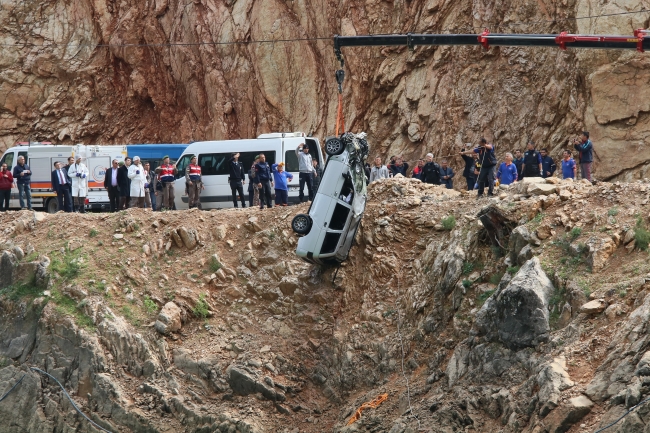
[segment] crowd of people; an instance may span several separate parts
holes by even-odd
[[[515,155],[509,152],[505,154],[504,161],[499,164],[496,155],[496,147],[482,137],[476,147],[468,147],[459,153],[465,164],[462,175],[466,180],[467,191],[477,190],[478,197],[482,197],[488,188],[487,196],[492,196],[496,185],[508,185],[527,177],[540,177],[545,178],[553,176],[557,169],[557,164],[549,154],[548,149],[544,148],[538,151],[533,140],[528,140],[525,152],[515,149]],[[442,159],[438,165],[432,153],[428,153],[424,159],[419,159],[410,176],[428,184],[445,185],[448,189],[453,189],[454,170],[450,167],[447,159]],[[393,156],[387,165],[383,164],[380,157],[375,158],[372,165],[367,164],[366,172],[369,182],[398,175],[407,176],[409,166],[401,156]],[[582,135],[571,142],[578,153],[582,178],[592,181],[591,168],[593,161],[593,144],[589,138],[589,132],[583,130]],[[563,153],[560,163],[562,178],[577,178],[577,166],[571,151],[567,149]]]
[[[149,162],[142,163],[140,157],[136,156],[123,162],[113,159],[111,167],[106,169],[104,186],[108,193],[110,211],[114,212],[132,207],[147,208],[157,210],[174,209],[175,181],[178,174],[177,168],[166,155],[161,165],[152,171]],[[508,185],[527,177],[549,177],[555,174],[558,166],[545,148],[538,151],[534,142],[529,140],[524,152],[505,153],[504,162],[498,163],[495,146],[482,137],[477,146],[460,151],[464,164],[462,175],[466,180],[466,190],[477,190],[478,197],[482,197],[488,188],[487,196],[493,195],[495,185]],[[275,206],[288,206],[288,186],[293,176],[285,170],[284,162],[269,165],[264,154],[258,154],[247,172],[239,158],[239,153],[233,153],[229,161],[229,182],[234,207],[246,207],[244,187],[248,175],[248,205],[272,208],[275,194]],[[58,208],[66,212],[85,212],[89,171],[81,157],[70,156],[65,166],[61,161],[55,162],[51,177],[52,190],[57,194]],[[12,172],[4,163],[0,168],[0,211],[8,210],[12,187],[17,187],[21,209],[32,209],[30,184],[32,172],[24,157],[20,156]],[[312,201],[319,186],[323,171],[317,160],[313,159],[306,144],[302,143],[295,149],[299,171],[299,202]],[[435,163],[433,153],[428,153],[424,159],[419,159],[410,174],[425,183],[453,188],[455,173],[447,158]],[[379,156],[366,165],[366,175],[369,182],[398,175],[409,176],[409,165],[401,156],[392,156],[386,166]],[[185,170],[185,193],[188,197],[189,208],[200,207],[200,194],[205,189],[196,156],[192,156]],[[590,181],[594,151],[589,132],[585,131],[571,143],[578,153],[581,177]],[[565,149],[560,162],[562,178],[576,178],[578,167],[571,150]]]

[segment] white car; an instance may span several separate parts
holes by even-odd
[[[297,214],[292,221],[292,230],[302,236],[298,241],[296,254],[305,260],[314,263],[336,265],[346,260],[365,209],[367,194],[367,182],[364,170],[364,166],[369,150],[365,134],[343,133],[340,138],[335,137],[326,139],[325,150],[328,157],[319,188],[307,214]]]

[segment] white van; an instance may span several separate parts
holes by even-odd
[[[56,212],[58,208],[56,193],[52,191],[51,174],[54,169],[53,164],[59,160],[63,165],[67,165],[67,158],[71,156],[81,156],[84,164],[88,167],[90,175],[88,181],[89,190],[86,199],[86,209],[105,210],[109,209],[108,193],[104,188],[105,169],[111,166],[111,160],[124,161],[127,154],[126,146],[70,145],[54,145],[42,143],[19,143],[3,154],[0,164],[6,163],[9,169],[13,171],[19,156],[24,156],[32,172],[31,181],[32,207],[36,209],[40,208],[50,213]],[[17,188],[12,188],[10,208],[20,209]]]
[[[299,144],[304,143],[309,146],[309,151],[313,159],[317,160],[320,166],[324,168],[322,152],[319,141],[315,138],[306,136],[303,132],[279,133],[262,134],[256,139],[250,139],[196,142],[189,145],[177,162],[178,175],[175,184],[175,204],[177,209],[188,209],[188,197],[185,193],[185,169],[189,165],[191,156],[196,154],[198,163],[201,167],[202,179],[205,189],[201,193],[200,200],[202,209],[212,209],[233,207],[232,194],[228,180],[229,174],[229,161],[233,152],[240,152],[239,161],[243,163],[246,174],[246,181],[244,187],[245,200],[248,204],[248,188],[249,184],[248,173],[257,154],[264,153],[267,161],[270,165],[281,162],[285,162],[285,170],[293,175],[293,179],[289,184],[289,201],[297,203],[299,199],[299,172],[298,161],[295,151]],[[305,198],[308,193],[305,185]]]

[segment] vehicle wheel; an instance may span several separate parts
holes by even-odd
[[[310,229],[311,229],[312,223],[311,219],[308,215],[304,214],[298,214],[293,218],[292,223],[292,229],[297,233],[303,235],[309,233]]]
[[[56,198],[51,198],[47,201],[46,205],[46,209],[47,213],[52,214],[56,213],[59,209],[58,208],[58,204]]]
[[[345,148],[341,140],[337,138],[331,138],[326,141],[325,150],[328,156],[332,156],[339,155],[343,152]]]

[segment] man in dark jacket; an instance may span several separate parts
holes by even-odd
[[[402,157],[397,157],[394,164],[392,164],[388,167],[391,173],[392,171],[394,177],[399,174],[400,174],[405,177],[409,167],[408,163],[404,163]]]
[[[273,208],[272,199],[272,192],[271,192],[273,183],[270,166],[266,161],[264,153],[259,155],[260,161],[255,165],[256,179],[260,193],[260,209],[264,209],[265,200],[268,208]]]
[[[523,161],[524,161],[521,150],[516,149],[514,157],[513,162],[515,165],[517,170],[518,180],[522,179],[523,175],[523,170],[522,172],[523,165]]]
[[[313,187],[314,195],[314,197],[316,193],[320,184],[323,173],[323,171],[318,163],[317,159],[313,159],[312,162],[314,169]],[[366,171],[365,167],[363,171]],[[369,179],[369,174],[367,176]],[[367,162],[366,165],[368,165]]]
[[[439,185],[440,183],[440,166],[433,161],[433,154],[429,152],[426,156],[426,163],[422,169],[421,180],[422,182],[430,184]]]
[[[234,208],[238,208],[237,199],[237,194],[238,192],[241,202],[242,208],[246,208],[245,197],[243,191],[243,185],[245,182],[245,171],[242,162],[238,161],[240,155],[238,152],[232,153],[229,162],[229,180]]]
[[[574,140],[574,147],[579,153],[581,173],[582,178],[587,180],[592,181],[591,172],[591,168],[593,161],[593,144],[589,138],[589,132],[583,131],[581,137]]]
[[[523,157],[524,160],[522,166],[523,177],[540,177],[542,170],[542,165],[541,154],[535,149],[535,145],[533,141],[529,140],[527,144],[527,149]]]
[[[484,138],[480,138],[479,146],[470,151],[465,153],[473,152],[477,154],[477,163],[480,164],[480,169],[478,175],[478,193],[477,198],[483,197],[485,185],[488,187],[488,196],[493,196],[494,182],[494,169],[497,163],[494,145],[486,142],[488,141]]]
[[[31,175],[32,173],[30,167],[25,162],[25,158],[19,155],[17,163],[13,170],[13,176],[18,188],[20,208],[25,209],[25,203],[24,199],[26,196],[27,206],[28,210],[32,210],[31,197]]]
[[[467,190],[472,191],[476,183],[476,174],[475,174],[477,154],[472,151],[470,155],[464,152],[461,152],[461,156],[465,162],[465,166],[463,171],[463,175],[466,179],[467,185]]]
[[[108,192],[110,212],[116,212],[118,209],[120,196],[119,191],[119,164],[117,159],[112,160],[112,166],[106,170],[104,182],[104,187]]]
[[[120,199],[118,210],[124,210],[129,207],[130,199],[130,180],[128,177],[128,169],[131,164],[131,158],[126,157],[124,164],[120,164],[117,175],[118,179],[118,187],[119,191]]]
[[[445,158],[441,161],[440,176],[441,184],[445,185],[447,189],[453,189],[453,178],[455,174],[452,168],[448,166],[448,162]]]
[[[68,212],[72,212],[72,199],[68,183],[68,178],[65,174],[60,162],[58,161],[54,163],[54,169],[51,174],[51,181],[52,189],[57,195],[58,210]]]
[[[542,174],[541,172],[543,178],[551,177],[554,173],[556,169],[556,165],[552,158],[548,154],[548,150],[543,148],[540,152],[542,163]]]

